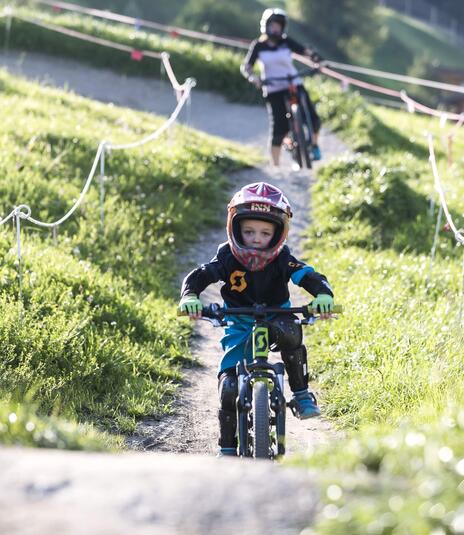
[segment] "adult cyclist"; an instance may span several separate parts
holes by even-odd
[[[262,85],[261,79],[276,77],[282,77],[298,74],[292,60],[292,52],[308,56],[315,63],[319,63],[322,59],[318,53],[300,44],[286,35],[286,30],[288,18],[286,12],[279,8],[268,8],[263,12],[260,23],[261,36],[252,42],[245,59],[240,68],[242,75],[249,81],[262,90],[269,116],[271,155],[272,162],[275,166],[279,166],[282,143],[290,130],[285,103],[285,99],[288,92],[288,82],[284,80],[274,82],[270,85]],[[314,160],[321,160],[321,152],[317,142],[321,124],[320,119],[300,77],[293,81],[298,87],[300,98],[306,99],[311,118],[313,129],[311,153]],[[258,60],[261,77],[255,76],[253,72],[253,67]]]

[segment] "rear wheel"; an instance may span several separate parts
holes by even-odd
[[[312,167],[308,143],[306,139],[303,123],[303,119],[301,110],[298,104],[293,104],[291,108],[292,112],[292,132],[294,143],[294,158],[300,167],[303,167],[303,163],[309,170]]]
[[[270,444],[270,422],[269,399],[269,394],[266,382],[258,381],[253,386],[253,399],[252,403],[253,423],[253,431],[254,435],[253,446],[253,458],[269,458]]]

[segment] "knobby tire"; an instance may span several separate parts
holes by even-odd
[[[269,400],[269,395],[267,385],[265,382],[257,381],[253,386],[253,400],[252,405],[254,438],[253,443],[253,458],[269,458],[270,448],[270,423]]]
[[[303,119],[300,107],[296,104],[293,104],[291,108],[292,112],[292,124],[294,147],[294,156],[301,169],[304,163],[309,170],[312,167],[308,144],[305,137],[303,125]]]

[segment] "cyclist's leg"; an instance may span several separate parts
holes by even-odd
[[[235,455],[237,446],[236,431],[237,426],[236,405],[236,399],[238,394],[238,390],[236,372],[236,364],[244,358],[250,363],[252,359],[252,349],[250,341],[250,336],[252,329],[253,322],[245,319],[237,320],[235,317],[235,323],[225,329],[225,334],[221,340],[221,344],[224,350],[224,354],[219,365],[218,375],[219,383],[219,393],[220,407],[218,413],[219,426],[220,434],[218,443],[220,447],[220,455]]]
[[[308,387],[309,383],[308,378],[307,355],[306,347],[302,343],[303,338],[301,325],[295,324],[294,320],[297,316],[290,315],[273,320],[274,328],[270,328],[270,339],[271,345],[275,343],[275,349],[281,351],[281,355],[286,369],[290,388],[293,394],[293,403],[297,414],[299,418],[303,419],[319,415],[320,411],[317,406],[315,398],[313,394],[309,392]]]
[[[280,162],[280,157],[282,141],[289,131],[289,126],[285,102],[286,94],[289,93],[285,90],[271,93],[266,97],[266,105],[269,117],[269,130],[270,146],[272,162],[274,165],[278,166]]]

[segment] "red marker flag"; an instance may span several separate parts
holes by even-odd
[[[55,12],[61,12],[62,10],[63,9],[59,6],[55,5],[52,6],[52,11]]]
[[[143,58],[143,52],[139,50],[133,50],[131,53],[131,59],[135,61],[141,61]]]
[[[170,36],[174,38],[178,38],[179,37],[179,33],[175,30],[171,30],[170,32]]]

